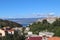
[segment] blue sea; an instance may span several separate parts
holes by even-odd
[[[9,20],[23,25],[23,27],[24,27],[30,24],[31,23],[35,22],[39,19],[42,19],[40,18],[8,18],[5,20]]]
[[[25,27],[30,24],[22,24],[24,28]]]

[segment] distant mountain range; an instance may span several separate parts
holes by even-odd
[[[26,26],[31,23],[35,22],[39,19],[45,18],[43,17],[39,18],[8,18],[4,20],[8,20],[21,24],[24,26]]]

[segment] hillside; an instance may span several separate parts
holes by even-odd
[[[52,32],[56,35],[53,36],[60,36],[60,18],[57,18],[59,19],[55,19],[57,20],[55,21],[51,24],[47,22],[49,21],[45,20],[41,21],[43,22],[35,22],[31,25],[29,25],[30,31],[31,31],[35,34],[39,34],[40,31],[45,31]]]
[[[22,27],[22,25],[18,23],[12,21],[0,19],[0,27],[8,26],[13,27]]]

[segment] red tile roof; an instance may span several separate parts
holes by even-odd
[[[29,37],[29,39],[27,40],[42,40],[42,37]]]

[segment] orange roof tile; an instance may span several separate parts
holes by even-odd
[[[48,38],[48,40],[60,40],[60,37],[50,37],[52,38]]]

